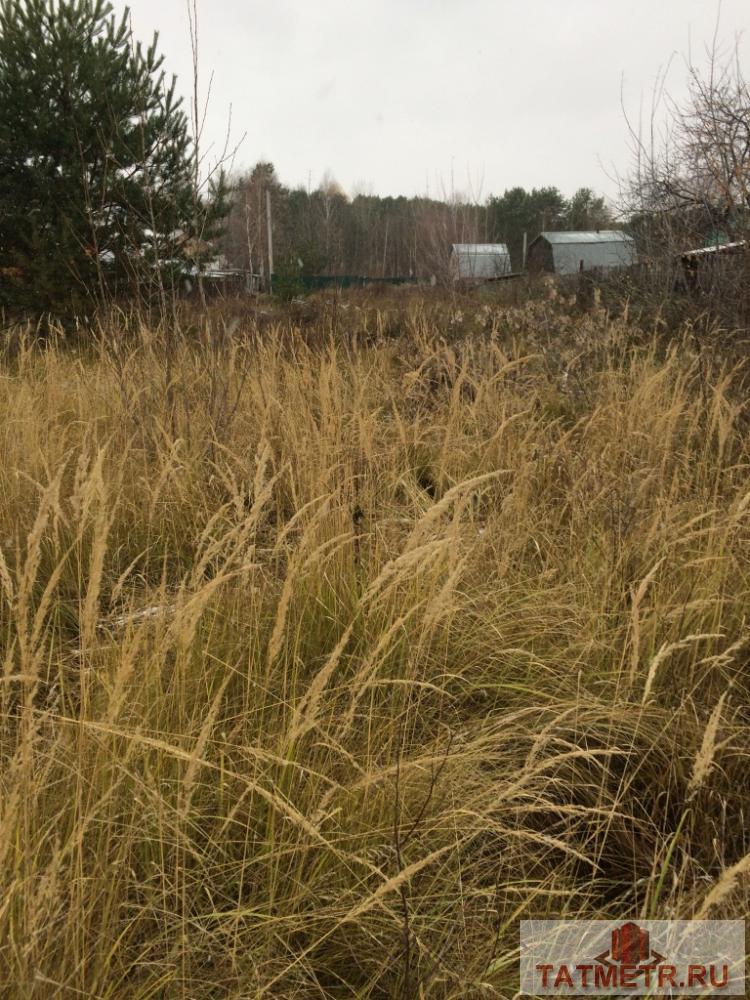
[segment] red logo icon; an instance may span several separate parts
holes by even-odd
[[[642,929],[634,922],[626,922],[620,927],[612,931],[610,949],[594,957],[596,961],[609,966],[618,965],[623,965],[645,967],[656,967],[659,963],[664,961],[665,957],[657,951],[651,948],[649,931]]]

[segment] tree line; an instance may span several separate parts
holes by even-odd
[[[372,277],[443,278],[448,270],[452,243],[507,243],[513,268],[521,270],[524,232],[530,241],[543,229],[604,229],[614,225],[612,214],[604,199],[584,186],[568,199],[554,186],[535,188],[514,187],[479,204],[455,194],[443,200],[422,196],[390,197],[358,192],[349,197],[329,173],[314,190],[283,186],[272,163],[259,161],[249,172],[235,179],[231,207],[219,246],[229,265],[266,277],[268,268],[268,199],[271,206],[274,271],[284,279],[299,275],[355,275]]]

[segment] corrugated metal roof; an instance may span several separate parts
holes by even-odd
[[[495,254],[508,255],[507,245],[501,243],[495,244],[487,244],[476,243],[472,244],[452,244],[452,250],[457,253],[486,254]]]
[[[630,243],[634,242],[632,237],[622,231],[610,230],[602,230],[598,231],[544,231],[540,235],[553,245],[591,243]]]

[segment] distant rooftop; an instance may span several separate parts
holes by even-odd
[[[540,235],[551,244],[613,243],[633,242],[633,238],[622,231],[614,230],[592,231],[543,231]]]
[[[690,257],[701,257],[707,255],[719,253],[720,254],[732,253],[737,252],[746,248],[746,241],[737,241],[735,242],[727,242],[721,243],[683,252],[681,255],[683,258]]]
[[[494,244],[472,243],[474,244],[463,243],[461,244],[453,244],[452,249],[458,253],[485,254],[499,254],[506,255],[508,252],[507,245],[500,243]]]

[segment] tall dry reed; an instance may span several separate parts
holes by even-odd
[[[11,998],[510,997],[517,988],[518,921],[523,917],[742,916],[750,900],[748,606],[750,585],[750,489],[747,409],[736,370],[696,357],[690,339],[667,347],[599,314],[575,318],[556,308],[434,310],[416,301],[373,315],[355,303],[302,332],[282,322],[262,332],[242,324],[226,337],[184,336],[167,366],[158,332],[113,324],[97,347],[21,346],[6,354],[0,388],[0,791],[0,995]]]

